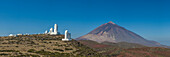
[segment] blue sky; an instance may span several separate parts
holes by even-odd
[[[53,26],[55,23],[59,25],[59,31],[64,34],[64,30],[67,29],[72,33],[72,37],[75,38],[86,34],[102,24],[112,21],[119,25],[144,37],[145,39],[152,40],[156,41],[162,43],[160,44],[170,45],[170,1],[166,0],[0,0],[0,36],[8,35],[11,33],[41,33]]]

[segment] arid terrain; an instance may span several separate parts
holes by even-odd
[[[35,35],[23,35],[15,37],[0,37],[0,57],[88,57],[86,56],[91,57],[127,57],[170,57],[170,49],[166,48],[158,47],[148,47],[138,44],[124,42],[116,43],[107,42],[99,43],[94,41],[86,40],[81,40],[77,41],[73,39],[74,40],[68,41],[63,41],[60,39],[64,38],[64,35],[57,35],[53,36],[44,34],[37,34]]]
[[[117,43],[113,43],[107,42],[99,43],[94,41],[86,40],[79,40],[79,42],[91,48],[101,54],[106,55],[112,56],[115,57],[170,57],[170,50],[169,48],[157,47],[149,47],[138,44],[123,42]]]
[[[97,53],[91,49],[85,46],[74,40],[65,42],[60,40],[65,37],[63,36],[65,35],[61,35],[53,36],[42,34],[38,34],[40,35],[26,35],[14,37],[0,37],[0,57],[15,56],[19,56],[17,57],[24,56],[31,56],[40,57],[40,56],[42,57],[51,56],[49,57],[54,56],[60,56],[64,57],[71,56],[73,57],[78,56],[78,57],[83,56],[95,56],[93,55],[97,56]]]

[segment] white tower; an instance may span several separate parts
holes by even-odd
[[[65,38],[61,40],[64,41],[70,41],[71,39],[71,34],[67,32],[69,31],[67,30],[65,30]]]
[[[58,29],[58,25],[56,24],[54,24],[54,29],[52,28],[51,27],[49,32],[47,31],[45,31],[45,34],[55,35],[59,34]]]
[[[54,26],[54,34],[56,34],[57,36],[58,32],[58,25],[56,23]]]
[[[68,30],[65,30],[65,39],[68,39]]]
[[[53,32],[53,28],[51,28],[49,32],[51,34]]]

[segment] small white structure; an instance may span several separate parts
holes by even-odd
[[[53,33],[53,28],[50,28],[49,34]]]
[[[23,35],[31,35],[27,33],[25,34]]]
[[[68,41],[72,40],[71,37],[71,33],[68,32],[68,30],[65,30],[65,38],[61,40],[64,41]]]
[[[13,34],[11,34],[8,36],[15,37],[17,36]]]
[[[22,34],[17,34],[17,36],[20,36],[24,34]]]
[[[54,26],[54,29],[52,28],[51,27],[49,33],[46,29],[45,34],[56,35],[58,34],[58,27],[56,23]]]
[[[44,34],[48,34],[48,33],[47,29]]]

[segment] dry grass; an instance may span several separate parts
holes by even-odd
[[[79,43],[73,40],[73,41],[64,42],[60,40],[65,37],[64,36],[64,35],[51,36],[49,35],[41,34],[39,35],[26,35],[15,37],[0,37],[0,55],[1,57],[4,56],[24,56],[22,55],[26,56],[24,55],[28,56],[26,55],[31,56],[39,56],[52,55],[47,53],[62,54],[67,54],[76,55],[81,53],[79,52],[77,52],[83,48],[79,48],[81,47],[75,45],[75,44],[79,45],[81,45],[76,43]],[[31,51],[29,50],[35,50],[33,51],[29,52]],[[39,53],[37,52],[42,52],[40,53]],[[43,52],[45,53],[41,53]],[[45,54],[46,53],[48,54]]]

